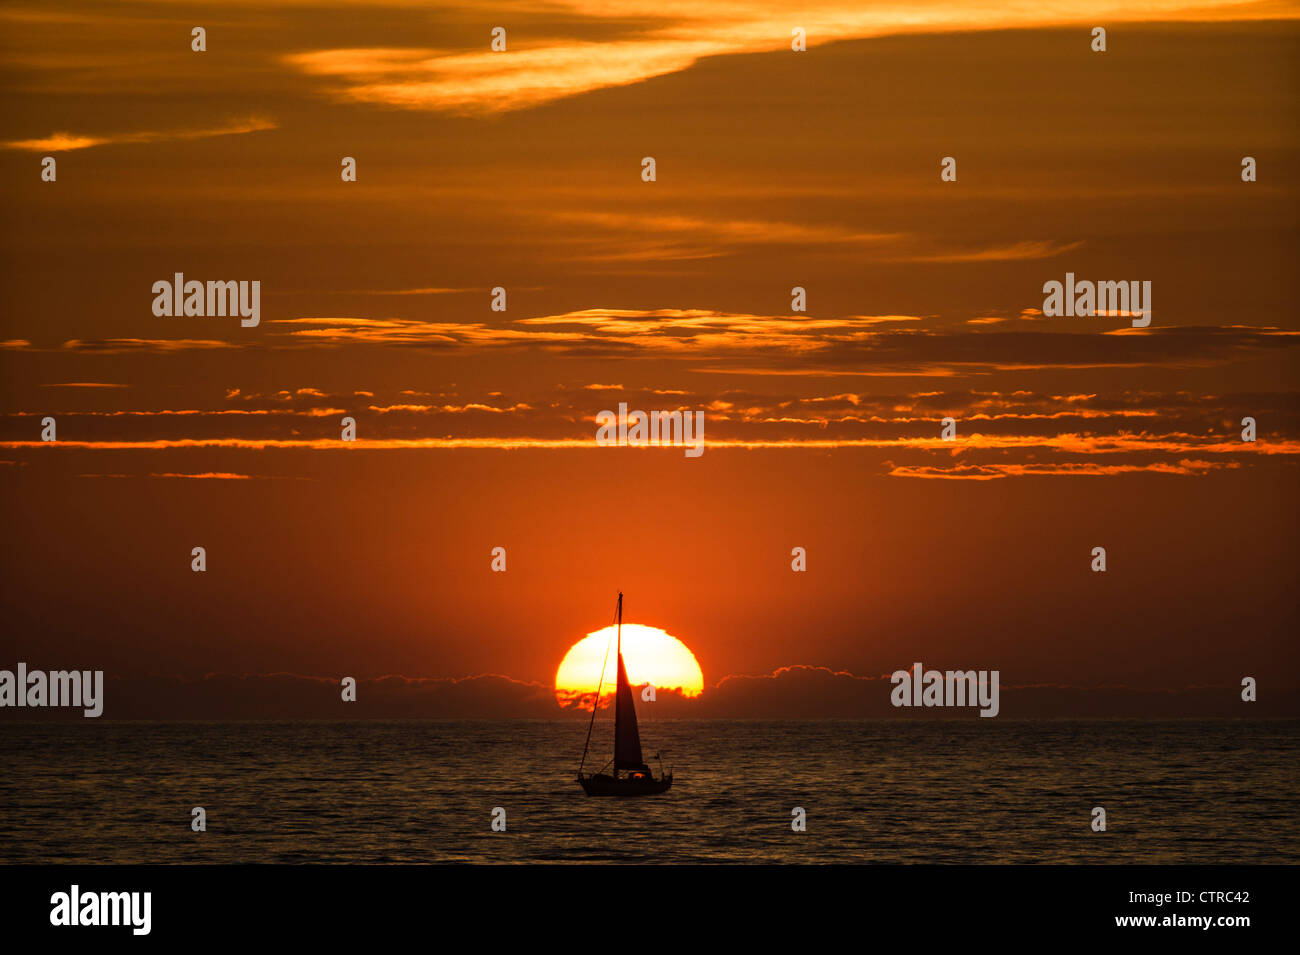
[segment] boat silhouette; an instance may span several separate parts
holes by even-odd
[[[607,763],[600,772],[588,776],[583,773],[603,683],[604,665],[598,684],[582,760],[578,772],[578,781],[588,796],[617,796],[624,797],[659,794],[668,790],[674,778],[671,772],[665,774],[660,763],[660,777],[656,778],[643,759],[633,696],[621,651],[621,627],[623,595],[620,591],[616,610],[617,672],[614,712],[614,753],[612,761],[612,774],[605,772],[611,764]]]

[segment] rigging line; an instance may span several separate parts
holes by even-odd
[[[593,701],[593,706],[592,713],[582,759],[580,762],[580,776],[585,762],[585,758],[588,752],[591,734],[594,727],[594,721],[600,698],[600,692],[603,687],[603,678],[606,671],[608,660],[608,652],[610,644],[607,640],[607,647],[595,697]],[[614,615],[617,616],[617,608]]]

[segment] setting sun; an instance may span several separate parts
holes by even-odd
[[[629,681],[634,686],[653,684],[657,690],[677,690],[687,697],[697,697],[703,690],[702,671],[691,650],[682,642],[661,629],[637,624],[624,624],[622,630],[622,650]],[[556,697],[561,706],[571,706],[596,693],[604,665],[604,678],[600,696],[604,702],[613,696],[616,664],[612,647],[615,627],[610,626],[589,634],[570,648],[556,672]]]

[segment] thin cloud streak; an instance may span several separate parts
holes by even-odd
[[[835,449],[858,448],[931,450],[948,453],[976,450],[1048,449],[1081,454],[1144,452],[1259,455],[1264,456],[1300,454],[1300,441],[1286,439],[1246,444],[1240,441],[1215,440],[1211,443],[1197,443],[1196,436],[1184,434],[1155,436],[1135,435],[1100,436],[1073,434],[1046,436],[1018,435],[987,435],[976,433],[963,438],[959,444],[936,437],[790,439],[705,439],[705,449]],[[20,440],[0,441],[0,447],[13,449],[158,450],[177,448],[304,449],[332,451],[450,449],[508,450],[591,450],[609,454],[609,449],[598,446],[592,437],[544,438],[522,437],[446,437],[359,439],[344,442],[337,438],[295,439],[226,437],[140,440],[60,441]],[[618,449],[627,451],[680,450],[680,444],[654,447]]]
[[[891,261],[925,263],[961,263],[1035,260],[1056,257],[1084,246],[1083,240],[1066,243],[1030,240],[968,252],[952,252],[894,257]]]
[[[233,122],[223,126],[194,130],[148,131],[99,135],[81,135],[62,132],[57,132],[43,138],[0,142],[0,149],[17,150],[36,152],[63,152],[111,144],[134,144],[191,140],[277,129],[278,124],[268,119],[254,117],[246,120]]]
[[[1119,474],[1148,473],[1172,475],[1197,475],[1213,470],[1241,468],[1239,462],[1214,462],[1186,460],[1176,463],[1158,462],[1136,465],[1120,465],[1088,463],[959,465],[951,467],[927,466],[895,466],[888,472],[890,477],[900,477],[988,481],[1015,476],[1113,476]]]
[[[76,352],[83,352],[110,355],[149,352],[165,353],[181,351],[236,348],[241,346],[233,342],[214,340],[177,339],[130,339],[68,340],[62,345],[63,349]]]

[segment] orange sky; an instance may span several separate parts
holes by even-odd
[[[122,677],[219,672],[450,678],[490,672],[544,684],[571,643],[603,625],[620,587],[636,621],[664,628],[696,651],[707,683],[804,662],[872,677],[912,663],[998,669],[1010,684],[1235,685],[1244,674],[1296,689],[1296,318],[1291,285],[1297,250],[1297,4],[1144,4],[1142,21],[1120,4],[868,4],[642,3],[496,4],[491,12],[418,3],[102,3],[10,4],[0,13],[1,191],[0,480],[3,484],[5,652],[39,666],[101,666]],[[703,409],[706,453],[595,447],[595,415],[622,402],[635,409]],[[1042,317],[1042,284],[1065,276],[1153,282],[1153,320]],[[179,271],[196,280],[260,280],[262,321],[153,315],[151,285]],[[192,546],[208,548],[208,573],[189,572]],[[39,441],[43,416],[58,418],[58,445]],[[1107,546],[1108,573],[1089,572],[1089,551]],[[958,182],[939,182],[941,157],[957,157]],[[356,445],[338,442],[342,416],[358,421]],[[1107,53],[1088,49],[1093,25],[1108,27]],[[790,572],[791,547],[808,548],[808,572]],[[958,443],[938,440],[943,416],[958,419]],[[1257,418],[1260,441],[1239,441],[1244,415]],[[340,181],[341,157],[357,157],[358,182]],[[808,313],[791,312],[791,287],[807,288]],[[58,181],[40,181],[42,156],[57,157]],[[189,50],[194,25],[208,29],[208,52]],[[1239,180],[1245,155],[1258,159],[1259,182]],[[505,54],[487,47],[495,25],[508,29]],[[790,51],[791,28],[808,30],[808,52]],[[496,545],[509,551],[506,574],[488,569]],[[657,182],[641,181],[641,157],[657,158]],[[488,307],[496,286],[509,294],[505,313]]]

